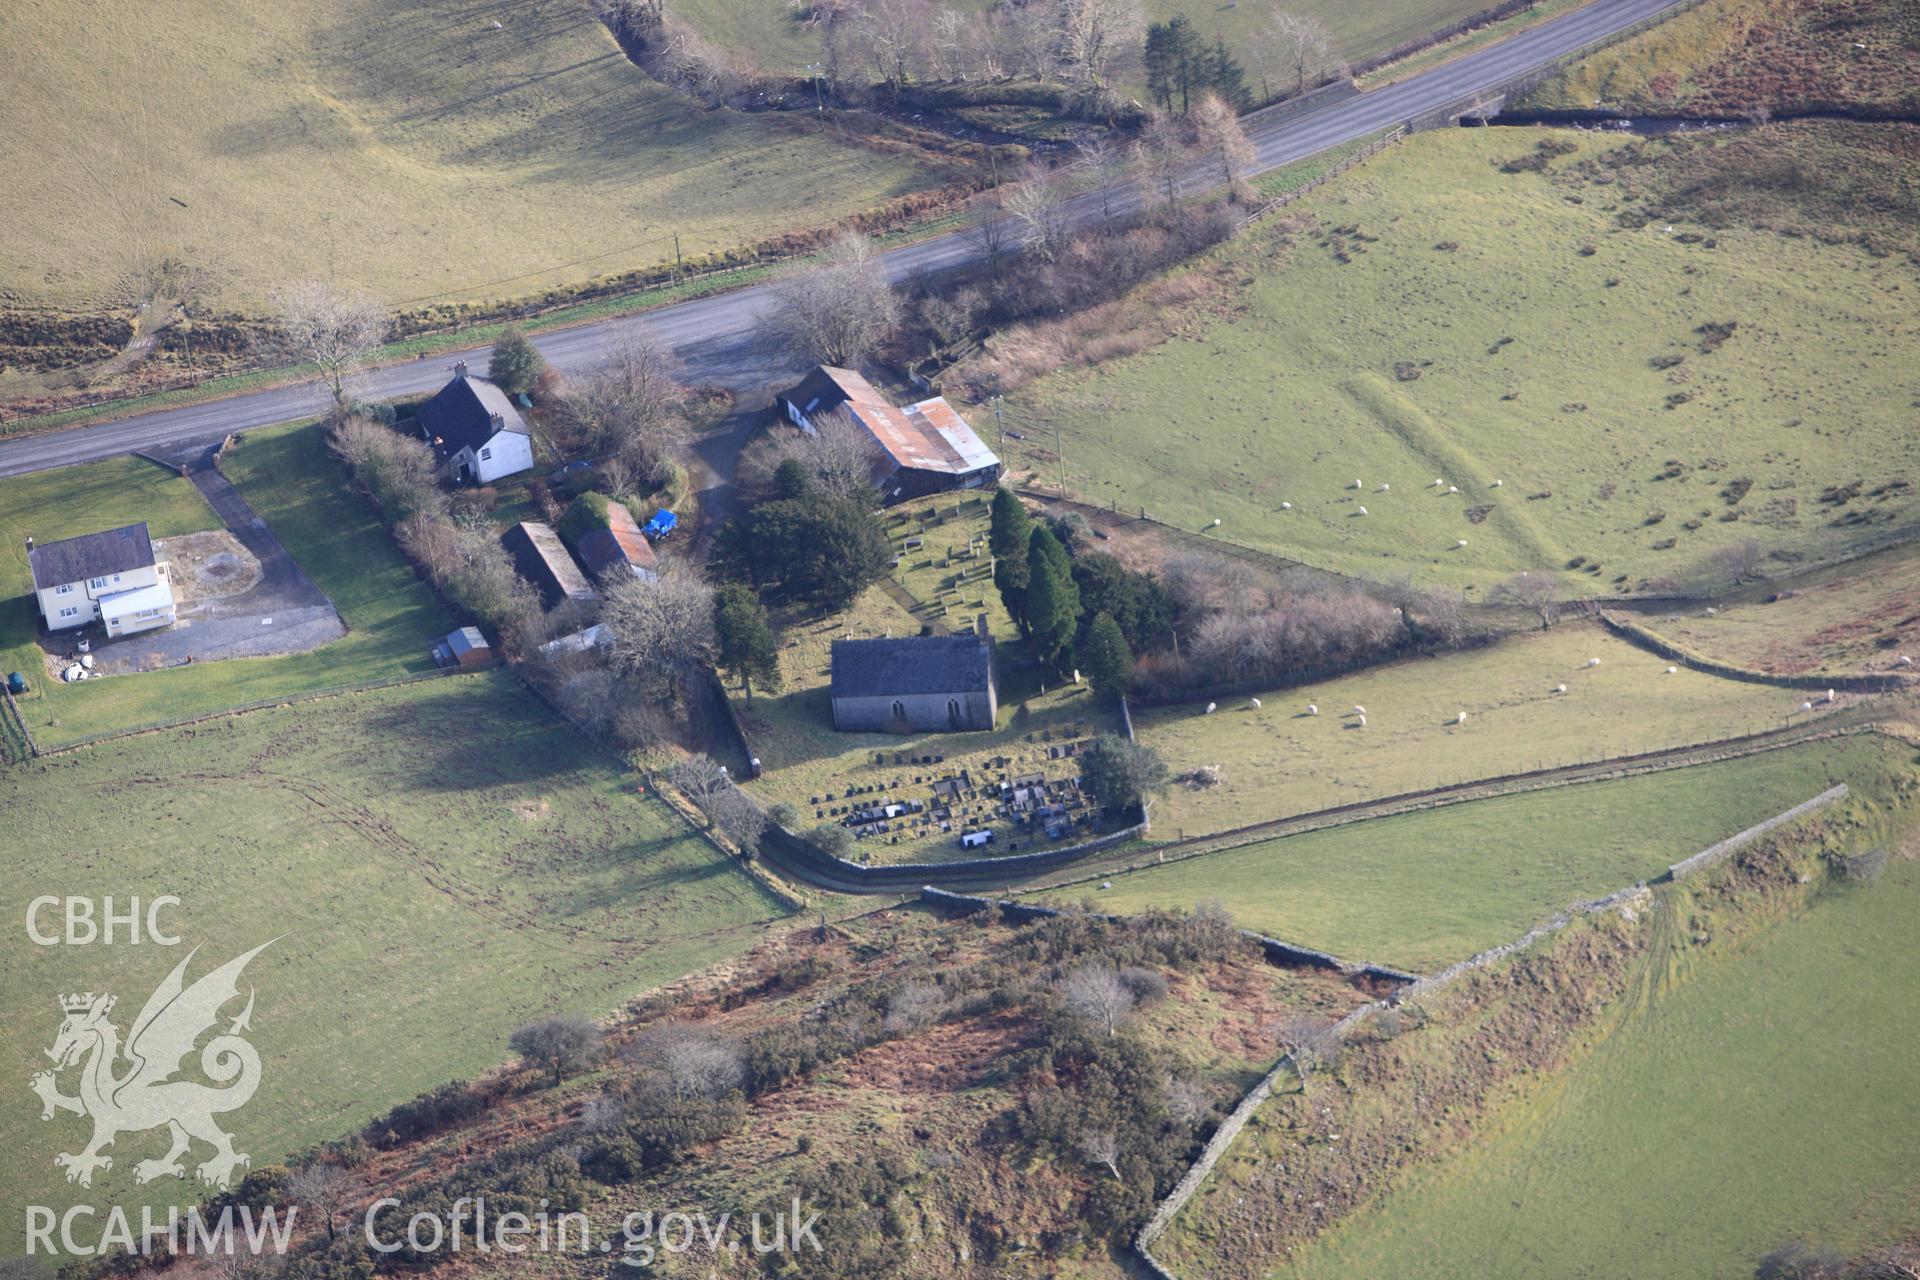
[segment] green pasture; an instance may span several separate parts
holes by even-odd
[[[258,309],[274,283],[316,276],[371,290],[396,307],[511,297],[675,260],[674,233],[688,258],[839,218],[941,179],[903,154],[852,144],[808,115],[716,111],[651,79],[628,61],[586,5],[569,0],[512,0],[480,9],[452,0],[251,5],[232,0],[160,10],[119,0],[78,10],[57,0],[22,0],[0,32],[0,59],[12,70],[0,97],[0,166],[11,176],[0,198],[0,288],[12,302],[64,310],[129,306],[145,295],[163,262],[208,307]]]
[[[15,854],[0,873],[10,916],[0,1008],[9,1031],[5,1068],[23,1090],[4,1116],[0,1187],[8,1204],[68,1205],[90,1195],[62,1183],[51,1157],[84,1142],[83,1123],[70,1115],[45,1124],[23,1085],[59,1026],[61,992],[114,992],[122,1034],[148,993],[196,945],[195,976],[269,939],[278,939],[247,971],[257,995],[252,1027],[265,1066],[259,1096],[230,1119],[239,1146],[259,1166],[345,1133],[418,1091],[506,1060],[505,1037],[519,1023],[558,1009],[603,1015],[641,991],[748,946],[783,909],[504,674],[489,673],[329,699],[96,746],[0,773],[0,843]],[[185,945],[34,946],[21,927],[30,900],[43,895],[150,899],[168,893],[183,900],[165,919]],[[91,1189],[92,1202],[132,1205],[202,1195],[193,1183],[132,1187],[134,1160],[162,1152],[165,1134],[127,1134],[114,1145],[115,1167]]]
[[[1765,1252],[1795,1239],[1855,1252],[1910,1236],[1920,1225],[1920,1169],[1910,1141],[1920,1103],[1911,1047],[1920,1040],[1920,952],[1911,945],[1911,919],[1920,905],[1920,870],[1911,859],[1895,862],[1878,886],[1833,889],[1804,913],[1721,953],[1693,954],[1681,927],[1650,986],[1584,1060],[1529,1089],[1463,1150],[1406,1180],[1274,1275],[1292,1278],[1655,1275],[1680,1280],[1745,1280]],[[1663,909],[1683,914],[1687,901],[1676,895]]]
[[[1920,340],[1914,265],[1896,245],[1912,166],[1892,132],[1791,125],[1739,137],[1641,143],[1573,131],[1503,128],[1415,134],[1221,251],[1244,274],[1244,304],[1189,335],[1094,370],[1069,370],[1029,384],[1007,399],[1010,466],[1051,475],[1057,428],[1070,485],[1088,500],[1349,573],[1465,587],[1476,600],[1515,570],[1558,570],[1579,594],[1716,585],[1710,553],[1749,538],[1761,543],[1768,574],[1896,534],[1916,517],[1908,455],[1920,438],[1899,353]]]
[[[1684,667],[1668,675],[1668,662],[1592,626],[1565,624],[1545,633],[1528,633],[1465,652],[1415,659],[1297,688],[1261,692],[1257,710],[1246,697],[1227,699],[1209,716],[1203,701],[1135,711],[1139,739],[1158,750],[1176,776],[1210,764],[1221,768],[1220,785],[1198,790],[1176,783],[1153,810],[1157,838],[1200,835],[1303,812],[1472,780],[1710,741],[1777,727],[1798,714],[1805,693],[1709,677]],[[1365,707],[1367,724],[1361,728],[1354,707]]]
[[[1103,910],[1135,913],[1152,907],[1187,909],[1205,901],[1226,904],[1240,925],[1350,959],[1368,959],[1425,974],[1514,938],[1557,909],[1657,876],[1681,859],[1842,781],[1876,781],[1912,757],[1912,750],[1886,739],[1861,737],[1641,776],[1487,799],[1262,842],[1112,877],[1110,889],[1077,884],[1052,895],[1063,902],[1091,898]]]

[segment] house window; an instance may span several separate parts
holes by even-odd
[[[947,708],[950,726],[957,729],[961,727],[962,723],[960,703],[957,699],[948,699]]]
[[[96,589],[104,588],[108,583],[107,577],[97,577],[89,580],[89,587]]]
[[[77,607],[69,606],[61,608],[59,616],[63,618],[67,618],[75,616],[78,612]]]
[[[70,582],[57,587],[55,593],[59,595],[71,594],[74,590],[74,585]]]
[[[479,453],[480,460],[490,460],[492,457],[490,447],[483,447]]]
[[[897,700],[892,703],[891,712],[893,718],[897,721],[905,721],[906,717],[906,712],[904,702]]]

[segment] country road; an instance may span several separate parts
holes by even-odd
[[[1688,0],[1593,0],[1577,10],[1393,84],[1313,108],[1287,103],[1244,118],[1259,170],[1278,168],[1402,122],[1465,105],[1626,27],[1685,4]],[[537,338],[547,360],[562,371],[592,365],[610,336],[638,324],[649,325],[678,353],[691,383],[722,385],[741,393],[759,393],[797,372],[756,338],[755,319],[768,302],[764,288],[752,287],[631,316],[552,331]],[[312,415],[321,410],[322,393],[312,384],[284,387],[0,442],[0,477],[222,435]],[[892,250],[881,259],[896,281],[968,264],[981,256],[977,231],[959,231]],[[430,390],[445,382],[449,365],[463,358],[482,368],[490,348],[483,346],[370,371],[361,394],[370,398],[388,398]],[[1074,200],[1076,221],[1091,222],[1099,215],[1097,193]],[[1124,208],[1137,200],[1131,192],[1115,191],[1115,204]]]

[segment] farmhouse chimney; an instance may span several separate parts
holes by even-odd
[[[25,538],[26,549],[30,552],[34,549],[35,541],[33,537],[30,535]]]
[[[466,361],[462,360],[457,362],[454,367],[454,373],[456,377],[463,378],[468,377],[468,365]]]

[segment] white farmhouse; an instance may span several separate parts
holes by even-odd
[[[456,364],[454,378],[419,408],[416,419],[423,437],[435,454],[438,477],[450,482],[484,484],[532,468],[533,458],[527,424],[509,395],[491,381],[470,375],[464,361]]]
[[[156,560],[147,524],[143,522],[36,546],[29,539],[29,560],[38,607],[50,631],[77,628],[99,620],[110,638],[171,625],[175,620],[175,603],[167,564]]]

